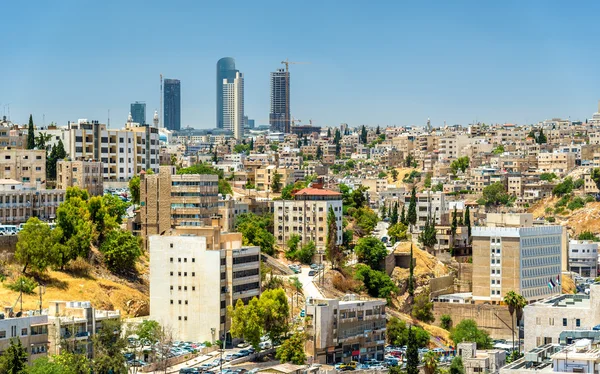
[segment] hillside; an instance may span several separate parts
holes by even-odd
[[[584,231],[590,231],[597,234],[600,234],[600,202],[591,202],[586,204],[583,208],[577,209],[573,211],[569,211],[565,214],[551,214],[556,218],[556,223],[567,226],[570,235],[575,236]],[[533,214],[534,219],[540,218],[546,216],[545,211],[547,207],[554,207],[559,199],[554,197],[550,197],[541,200],[531,207],[528,212]]]

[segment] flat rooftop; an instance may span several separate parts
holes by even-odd
[[[565,295],[560,295],[544,300],[538,302],[530,305],[536,307],[547,307],[570,308],[591,308],[590,297],[589,295],[574,294],[576,295],[568,294],[563,294]]]

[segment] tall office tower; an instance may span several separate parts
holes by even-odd
[[[222,101],[223,123],[223,129],[231,131],[236,139],[242,139],[244,132],[244,87],[243,74],[238,71],[236,71],[234,79],[223,79],[222,84]]]
[[[230,57],[225,57],[220,59],[217,63],[216,80],[216,103],[217,101],[216,110],[216,127],[220,129],[224,129],[224,118],[223,109],[224,105],[223,96],[223,80],[231,81],[231,82],[235,79],[237,71],[235,68],[235,60]]]
[[[290,118],[290,74],[283,69],[278,69],[278,70],[270,74],[271,98],[269,121],[272,130],[282,132],[291,133]]]
[[[131,104],[130,107],[130,111],[133,121],[134,122],[139,124],[142,125],[146,124],[146,105],[145,103],[136,101],[136,102]]]
[[[181,111],[180,80],[176,79],[164,79],[164,110],[163,115],[164,127],[170,130],[179,131],[181,126]]]

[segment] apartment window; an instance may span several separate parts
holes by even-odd
[[[580,324],[580,319],[576,319],[576,327],[580,327],[581,323]]]
[[[174,288],[175,287],[171,285],[170,288],[170,290],[173,290]]]
[[[184,258],[184,263],[187,263],[187,258]]]
[[[195,277],[195,272],[192,272],[191,275],[193,277]]]
[[[192,258],[191,261],[192,262],[194,263],[195,262],[195,258]]]
[[[170,303],[172,306],[174,303],[174,302],[171,298]]]
[[[185,300],[185,305],[188,305],[188,300]]]
[[[40,155],[36,156],[36,160],[41,160],[42,158],[42,156],[38,156]]]
[[[170,275],[171,276],[173,276],[173,272],[171,270]]]
[[[187,291],[187,286],[184,286],[184,291]]]
[[[21,332],[21,336],[27,336],[28,334],[28,332],[27,328],[22,328]]]
[[[182,304],[181,300],[178,300],[178,304],[181,305]]]
[[[11,156],[10,155],[6,155],[5,158],[6,160],[10,160],[11,158]]]
[[[182,317],[180,316],[178,316],[178,320],[181,321],[182,319]]]
[[[197,287],[193,286],[192,287],[192,291],[195,291],[195,288]]]
[[[182,287],[180,286],[178,286],[178,290],[181,291]]]
[[[170,248],[173,248],[173,243],[170,243]]]
[[[170,259],[171,264],[172,263],[173,263],[174,260],[172,256]]]
[[[563,326],[567,326],[568,322],[567,323],[567,318],[563,318],[562,321]]]
[[[181,276],[181,272],[178,272],[178,276]]]
[[[178,262],[181,263],[181,258],[178,258]]]
[[[187,321],[187,316],[184,316],[184,321]],[[186,301],[186,303],[187,303],[187,302]]]
[[[187,272],[184,272],[184,276],[187,277]]]

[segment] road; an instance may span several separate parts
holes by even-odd
[[[308,276],[310,269],[308,266],[303,266],[300,273],[294,275],[299,279],[303,286],[303,292],[305,299],[312,298],[322,298],[324,297],[320,291],[316,286],[312,280],[317,276]]]

